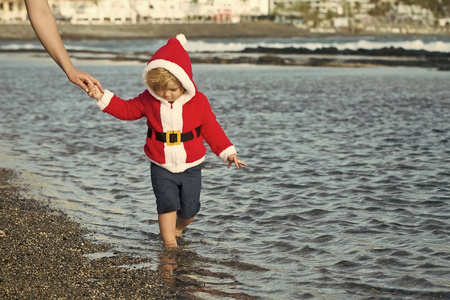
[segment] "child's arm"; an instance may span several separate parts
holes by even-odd
[[[230,168],[232,164],[233,163],[234,163],[237,169],[242,169],[243,166],[247,166],[248,165],[244,162],[238,159],[237,154],[233,154],[228,156],[228,168]]]
[[[98,102],[101,99],[104,93],[100,91],[99,87],[96,85],[92,83],[88,83],[88,95],[92,98],[97,100]]]
[[[236,150],[233,145],[229,140],[224,131],[218,122],[216,118],[206,97],[202,98],[205,101],[203,105],[202,116],[201,134],[210,147],[213,152],[221,158],[224,162],[228,162],[228,169],[234,163],[237,169],[242,169],[243,166],[247,166],[246,163],[238,159],[236,152]]]
[[[88,84],[88,95],[92,98],[98,100],[97,104],[102,111],[107,113],[119,119],[131,121],[132,120],[138,120],[144,116],[144,106],[141,98],[145,96],[145,92],[135,98],[127,100],[122,99],[118,97],[110,91],[105,89],[103,93],[96,84]]]

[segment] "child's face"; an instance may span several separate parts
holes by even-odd
[[[184,89],[178,84],[174,81],[172,80],[168,82],[168,83],[165,90],[161,90],[161,91],[157,93],[158,96],[170,102],[172,102],[176,100],[184,93]]]

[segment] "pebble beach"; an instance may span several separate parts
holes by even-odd
[[[146,269],[128,269],[120,266],[143,262],[145,259],[126,256],[119,253],[111,257],[104,257],[97,259],[89,259],[84,255],[108,250],[110,246],[106,244],[94,244],[84,237],[88,232],[77,223],[67,217],[65,213],[52,209],[49,205],[23,196],[24,191],[10,183],[17,176],[11,169],[0,169],[0,230],[4,233],[0,238],[0,299],[165,299],[178,297],[165,284],[159,272]]]

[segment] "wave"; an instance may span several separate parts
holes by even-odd
[[[256,48],[260,47],[265,48],[281,49],[290,48],[305,48],[310,50],[314,50],[326,48],[335,48],[340,51],[347,50],[356,50],[360,49],[371,50],[386,48],[402,48],[406,50],[422,50],[432,52],[443,52],[450,53],[450,42],[440,41],[427,42],[419,39],[410,41],[372,41],[363,39],[363,40],[352,41],[334,42],[329,43],[320,41],[314,42],[304,41],[306,42],[252,42],[233,42],[229,43],[223,42],[195,41],[190,41],[187,45],[187,51],[202,52],[206,51],[215,52],[240,52],[247,48]]]
[[[335,37],[333,38],[306,38],[284,39],[265,39],[207,40],[189,40],[185,48],[190,52],[240,52],[250,48],[268,48],[275,49],[302,48],[314,51],[319,49],[334,48],[340,51],[349,50],[372,50],[386,48],[401,48],[407,50],[418,50],[432,52],[450,53],[450,40],[444,37],[440,40],[430,39],[408,39],[386,40],[382,38],[344,38]],[[66,48],[70,51],[103,52],[125,52],[129,51],[138,52],[154,52],[166,42],[162,40],[111,40],[107,41],[69,41],[65,42]],[[36,51],[43,50],[42,46],[38,41],[34,42],[14,42],[0,42],[0,51]]]

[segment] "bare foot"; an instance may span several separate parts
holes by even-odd
[[[183,234],[183,229],[177,229],[176,228],[175,233],[176,238],[181,238]]]
[[[179,248],[179,247],[176,242],[172,243],[164,243],[163,245],[165,249],[169,250]]]
[[[6,237],[6,236],[5,232],[4,232],[0,230],[0,238],[5,237]]]

